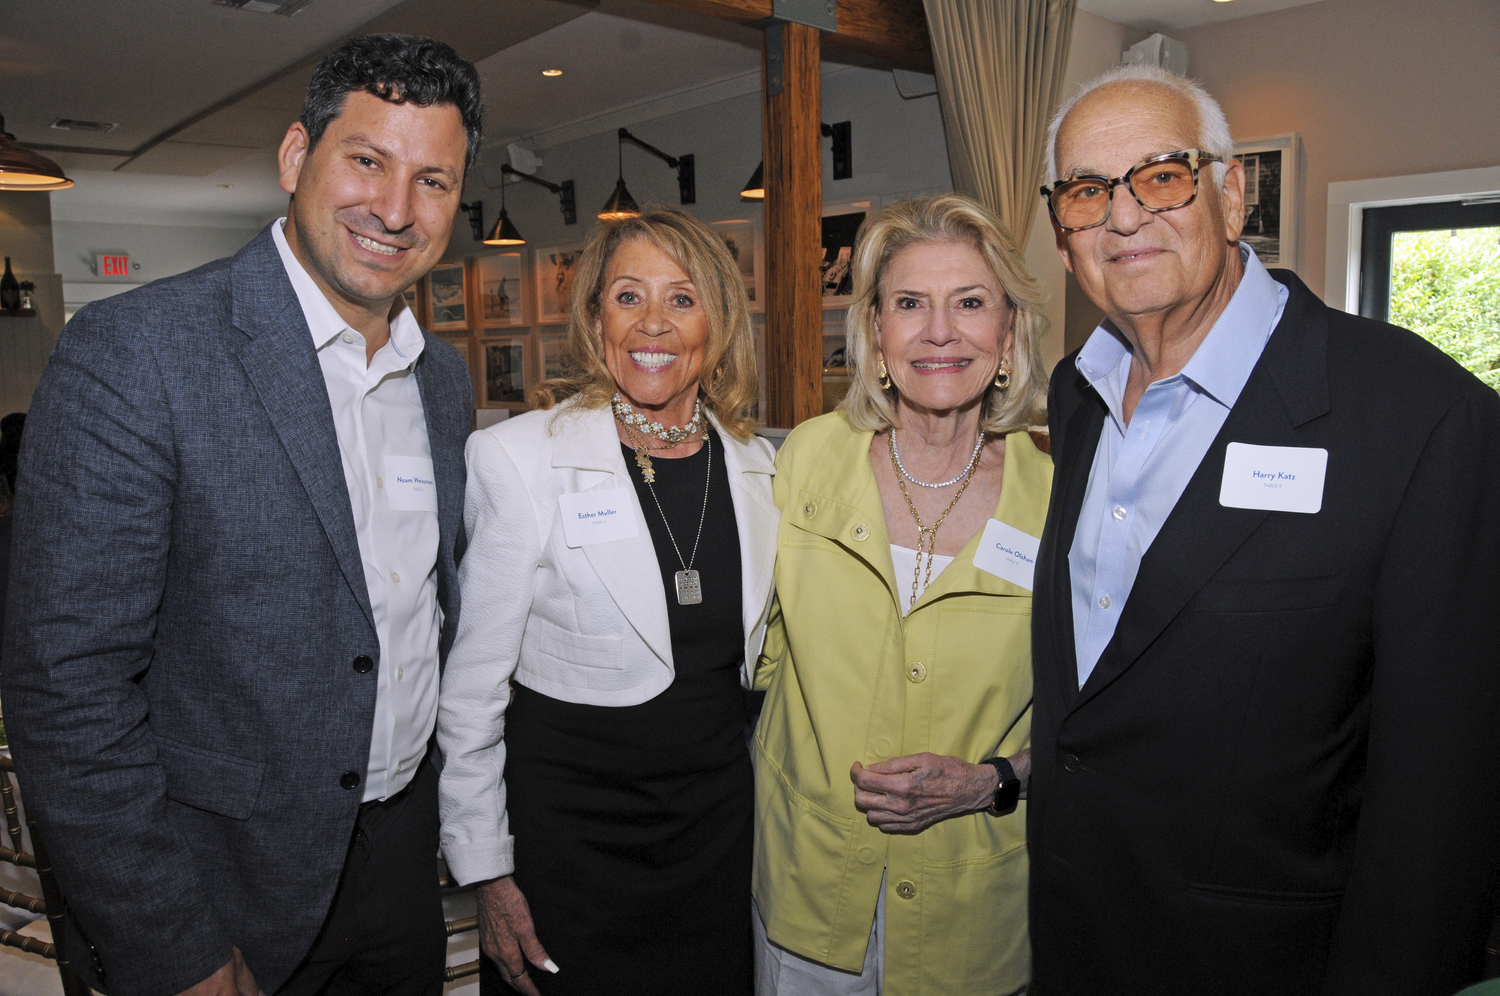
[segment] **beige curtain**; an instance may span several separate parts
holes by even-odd
[[[986,204],[1005,221],[1020,247],[1025,245],[1039,200],[1038,187],[1043,183],[1046,127],[1060,100],[1077,0],[924,0],[933,52],[954,188]]]

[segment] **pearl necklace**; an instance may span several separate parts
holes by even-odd
[[[649,486],[654,480],[655,474],[650,458],[650,448],[638,434],[645,433],[668,444],[664,449],[683,443],[703,430],[703,419],[701,397],[696,399],[693,417],[686,425],[669,427],[658,421],[654,421],[637,412],[616,391],[611,400],[611,407],[615,417],[621,422],[634,440],[633,446],[637,466],[641,469],[645,481]]]
[[[980,432],[968,464],[960,474],[948,481],[939,483],[931,483],[918,480],[907,471],[900,457],[896,442],[896,431],[893,427],[890,433],[890,448],[896,467],[905,478],[912,483],[924,488],[937,489],[948,487],[963,481],[967,476],[971,474],[977,465],[977,458],[985,439],[985,434]]]

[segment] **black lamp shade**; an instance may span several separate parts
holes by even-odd
[[[3,118],[0,118],[0,190],[50,191],[72,187],[74,183],[55,162],[27,149],[15,140],[14,136],[4,130]]]
[[[483,244],[490,245],[519,245],[524,244],[525,240],[510,220],[504,208],[502,207],[499,217],[489,236],[483,240]]]
[[[621,220],[640,216],[641,212],[638,205],[631,196],[622,177],[620,177],[614,192],[596,217],[602,220]]]
[[[759,200],[765,198],[764,179],[764,165],[763,160],[756,168],[750,179],[742,190],[740,195],[742,199],[752,199]]]

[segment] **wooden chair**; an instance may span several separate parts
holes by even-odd
[[[51,927],[52,939],[51,943],[10,930],[0,930],[0,944],[43,956],[56,962],[65,996],[89,996],[90,991],[72,972],[64,950],[64,941],[67,910],[54,876],[46,850],[34,820],[28,815],[26,823],[31,835],[32,853],[23,849],[23,833],[17,807],[13,759],[0,753],[0,797],[3,801],[5,823],[11,847],[0,846],[0,860],[36,870],[43,895],[39,898],[0,888],[0,903],[34,913],[45,914]]]
[[[478,959],[473,961],[445,968],[444,979],[445,983],[478,974],[480,966]],[[448,937],[476,930],[478,922],[477,916],[472,916],[446,921],[446,932]],[[445,864],[439,859],[438,871],[440,888],[446,893],[462,891],[462,887],[458,886],[448,873]]]

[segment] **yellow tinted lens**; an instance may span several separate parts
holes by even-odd
[[[1053,210],[1060,225],[1071,228],[1085,227],[1099,223],[1107,214],[1110,197],[1109,184],[1096,178],[1080,178],[1057,185],[1052,194]]]
[[[1132,174],[1129,181],[1132,191],[1146,207],[1156,209],[1176,207],[1188,201],[1194,194],[1194,179],[1192,170],[1185,160],[1173,159],[1144,165]]]

